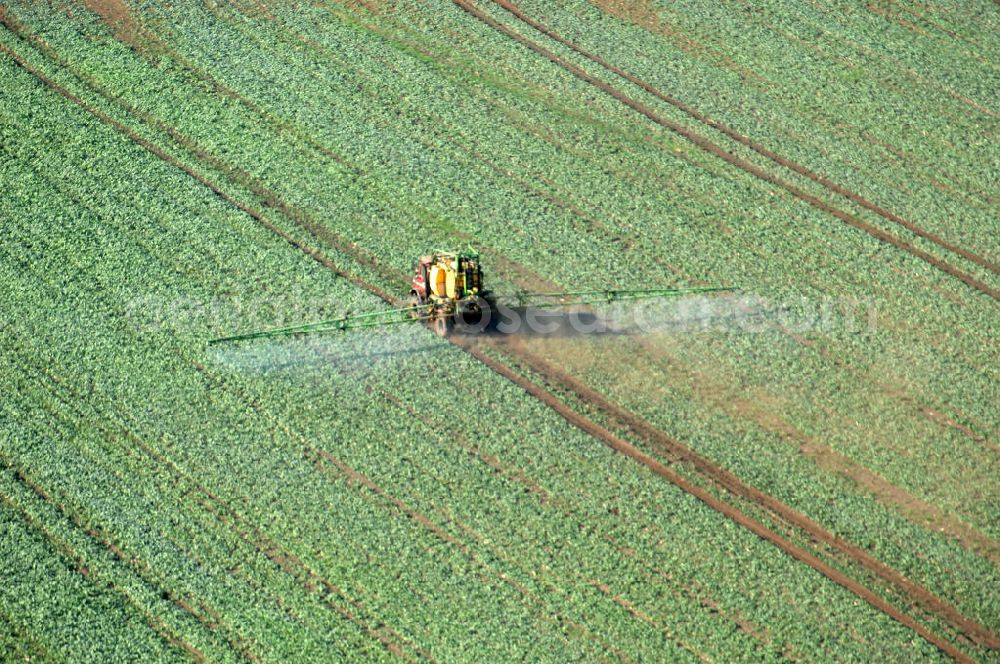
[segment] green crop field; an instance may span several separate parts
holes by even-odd
[[[1000,9],[986,0],[830,2],[611,0],[362,0],[272,1],[0,0],[0,661],[414,661],[465,662],[1000,661]],[[591,305],[598,330],[566,329],[567,314],[550,314],[559,332],[437,336],[422,323],[214,345],[216,337],[403,306],[416,258],[443,247],[478,249],[491,287],[499,293],[729,286],[734,292]]]

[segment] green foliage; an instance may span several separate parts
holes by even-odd
[[[12,625],[11,652],[110,658],[204,655],[212,661],[254,656],[269,660],[390,659],[394,654],[447,661],[780,660],[934,659],[940,653],[845,591],[578,430],[461,352],[421,329],[209,349],[206,340],[219,334],[378,308],[382,302],[324,267],[176,167],[192,169],[265,216],[275,228],[389,292],[400,292],[412,259],[435,243],[456,239],[483,247],[492,277],[523,282],[533,273],[575,288],[634,287],[706,282],[743,285],[766,297],[843,295],[875,302],[888,327],[868,335],[836,330],[810,335],[835,361],[777,335],[705,334],[682,339],[681,365],[788,396],[790,423],[991,536],[997,522],[994,504],[972,501],[965,477],[995,477],[996,456],[955,434],[914,426],[914,414],[882,395],[871,412],[862,407],[876,378],[905,383],[917,402],[995,429],[990,373],[966,370],[988,357],[993,311],[981,296],[691,147],[450,6],[401,3],[393,15],[355,14],[336,4],[274,10],[272,20],[230,5],[183,3],[145,8],[139,22],[158,38],[133,47],[111,39],[104,23],[25,2],[10,9],[34,40],[0,28],[0,42],[94,110],[158,146],[173,163],[162,160],[0,55],[3,214],[0,371],[12,393],[0,406],[4,552],[17,562],[0,597],[0,625]],[[635,371],[643,390],[618,380],[609,363],[581,373],[599,390],[922,583],[981,621],[997,619],[989,562],[894,513],[852,485],[805,461],[781,439],[700,398],[663,365]],[[758,122],[732,102],[744,88],[633,25],[595,16],[583,3],[523,3],[539,16],[644,75],[683,90],[707,110],[748,131]],[[790,103],[805,116],[783,113],[791,81],[771,98],[752,90],[764,137],[797,158],[896,204],[895,179],[850,137],[813,123],[814,102],[800,89]],[[956,137],[934,115],[935,143],[958,182],[981,183],[983,168],[941,145]],[[939,230],[988,254],[994,249],[978,212],[967,235],[945,220]],[[687,21],[719,21],[725,35],[739,36],[739,19],[705,3]],[[860,86],[821,61],[801,61],[801,76]],[[910,444],[909,458],[887,453],[871,430],[874,421]],[[898,187],[923,191],[930,169],[918,162]],[[761,57],[772,76],[783,45],[774,39]],[[788,28],[800,32],[817,17],[791,13]],[[906,132],[881,125],[867,129],[895,141]],[[501,258],[530,272],[504,275]],[[885,65],[867,62],[864,71],[883,77]],[[854,37],[873,39],[867,18]],[[940,90],[909,113],[942,101]],[[83,620],[62,619],[76,605]]]

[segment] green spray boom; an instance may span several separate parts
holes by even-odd
[[[439,332],[443,329],[445,334],[451,329],[449,325],[440,325],[440,321],[450,322],[463,312],[459,307],[438,302],[419,302],[418,304],[374,312],[347,315],[337,318],[211,339],[208,343],[213,344],[268,338],[337,332],[366,328],[382,327],[414,322],[432,323]],[[650,298],[681,296],[695,294],[734,292],[736,288],[702,287],[687,288],[649,289],[616,289],[537,293],[521,291],[505,296],[495,296],[485,291],[482,298],[491,309],[497,307],[497,299],[507,300],[509,308],[558,308],[577,305],[589,305]]]

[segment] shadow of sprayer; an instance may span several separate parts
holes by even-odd
[[[745,330],[765,324],[778,311],[753,298],[693,296],[669,300],[619,301],[610,303],[530,305],[485,304],[476,317],[456,317],[454,331],[465,336],[566,338],[594,336],[630,336],[661,332],[703,332],[713,330]]]

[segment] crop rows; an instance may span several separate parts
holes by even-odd
[[[194,9],[173,29],[151,18],[143,56],[114,42],[96,50],[88,40],[105,33],[92,18],[91,33],[74,32],[73,21],[18,8],[3,33],[5,78],[13,83],[3,144],[17,182],[31,183],[11,206],[18,219],[74,219],[57,234],[20,220],[3,254],[19,290],[34,299],[10,299],[18,330],[6,343],[23,394],[8,410],[31,425],[5,451],[7,470],[37,483],[70,520],[116,554],[100,570],[135,607],[149,588],[163,588],[154,616],[171,616],[165,633],[203,656],[291,657],[298,646],[441,660],[465,653],[508,659],[526,652],[510,635],[532,633],[533,657],[566,656],[673,657],[858,656],[882,647],[922,657],[934,652],[884,615],[853,604],[850,595],[588,437],[462,353],[414,329],[397,338],[300,344],[200,357],[188,347],[238,321],[231,308],[216,322],[164,321],[167,328],[139,333],[113,320],[124,313],[110,292],[215,298],[244,289],[259,297],[289,290],[374,306],[355,286],[392,301],[413,256],[434,241],[473,240],[525,280],[601,285],[587,266],[617,255],[641,267],[643,278],[718,282],[738,274],[714,249],[720,227],[685,222],[685,213],[735,222],[743,190],[761,191],[706,155],[690,151],[557,72],[513,85],[505,77],[519,65],[497,58],[497,73],[481,72],[477,55],[460,50],[445,63],[418,24],[371,27],[336,6],[325,24],[317,13],[261,17],[211,5]],[[990,563],[947,539],[919,529],[849,486],[826,481],[823,494],[791,484],[818,475],[757,430],[737,432],[715,412],[696,419],[684,390],[653,399],[590,370],[584,377],[596,389],[829,526],[858,542],[873,519],[891,535],[877,555],[991,628]],[[907,337],[922,349],[934,348],[936,331],[966,320],[968,337],[910,367],[915,391],[945,412],[989,422],[992,415],[974,396],[991,378],[966,371],[981,355],[985,297],[896,256],[884,263],[907,276],[852,290],[880,298],[890,321],[920,320]],[[989,505],[968,504],[954,478],[930,496],[927,476],[856,446],[851,453],[939,505],[989,529]],[[122,183],[109,189],[125,152],[173,188],[140,200]],[[896,339],[823,338],[849,378],[875,343],[897,358]],[[778,370],[787,355],[828,372],[831,366],[787,335],[770,352],[748,347],[757,369]],[[667,359],[692,368],[702,351],[720,366],[750,338],[701,339]],[[917,284],[961,302],[943,322],[902,297]],[[789,267],[819,243],[873,243],[825,226],[784,259]],[[725,443],[741,433],[783,460],[774,466]],[[756,219],[786,209],[809,228],[816,213],[783,196]],[[44,463],[28,440],[72,440],[72,449]],[[25,108],[55,104],[74,129],[25,114]],[[87,371],[123,344],[135,354],[87,380]],[[89,507],[93,496],[135,483],[114,509]],[[57,168],[32,159],[47,145],[68,145]],[[971,448],[968,465],[990,476],[989,448]],[[904,540],[915,532],[931,564],[912,559]],[[54,294],[95,308],[60,315]],[[944,391],[925,376],[957,372],[961,379]],[[571,367],[572,346],[553,344],[545,351]],[[650,192],[627,204],[620,177]],[[497,114],[511,124],[490,128],[464,119]],[[704,192],[706,178],[731,195],[719,202]],[[603,174],[570,165],[579,157],[608,167]],[[637,211],[662,209],[668,199],[673,209],[636,224]],[[756,277],[777,289],[777,270],[757,268]],[[435,17],[477,31],[458,11]],[[65,278],[99,271],[97,288]],[[132,435],[150,451],[140,455],[119,444]],[[583,147],[578,138],[602,132],[614,138]],[[812,284],[823,292],[839,284],[826,272]],[[639,350],[662,361],[662,339]],[[94,237],[73,227],[85,209]],[[670,175],[669,198],[648,187]],[[614,154],[621,149],[644,165],[634,170]],[[552,98],[586,98],[580,112]],[[843,502],[839,513],[822,511],[829,498]],[[74,486],[77,473],[102,489]],[[698,252],[706,259],[692,270],[686,257]],[[624,349],[597,349],[610,362]],[[23,513],[46,513],[24,498]],[[254,259],[247,261],[246,238],[254,237]],[[211,581],[199,580],[197,569],[214,569]],[[755,245],[770,252],[778,234]],[[305,100],[295,89],[323,90]],[[24,125],[47,129],[19,137]],[[243,65],[263,55],[266,68]]]
[[[877,5],[794,8],[763,6],[751,15],[726,2],[705,6],[698,12],[679,12],[661,4],[648,14],[618,12],[611,4],[601,3],[609,13],[578,3],[559,3],[585,13],[587,21],[567,20],[571,14],[552,3],[520,2],[527,15],[536,18],[594,52],[604,53],[611,62],[627,62],[656,87],[689,101],[713,118],[724,118],[752,136],[766,137],[797,158],[835,172],[855,190],[869,190],[895,210],[904,210],[923,223],[942,228],[960,244],[989,248],[989,237],[974,230],[991,228],[989,188],[984,178],[988,161],[974,159],[981,153],[960,148],[984,139],[995,116],[979,102],[960,99],[959,91],[985,102],[984,75],[976,59],[959,49],[947,50],[926,35],[902,40],[903,26],[880,14]],[[678,86],[687,77],[700,81],[698,86]],[[890,13],[906,16],[898,2]],[[597,43],[590,35],[615,35]],[[892,48],[886,46],[885,34],[892,35]],[[959,217],[980,222],[960,224]]]
[[[441,552],[442,539],[403,533],[407,530],[427,530],[415,524],[386,540],[359,546],[350,544],[358,533],[353,530],[303,532],[296,522],[266,516],[279,504],[283,514],[297,514],[302,523],[359,524],[369,514],[377,520],[361,530],[375,535],[383,531],[377,524],[389,518],[398,523],[401,515],[392,516],[392,510],[377,511],[354,490],[343,489],[331,495],[326,472],[317,473],[315,460],[301,457],[301,446],[312,439],[349,443],[362,454],[353,460],[376,464],[385,459],[396,460],[397,468],[380,470],[374,465],[364,472],[398,480],[391,485],[406,498],[382,498],[382,502],[398,510],[401,500],[419,500],[427,505],[426,514],[450,504],[449,510],[469,509],[469,502],[459,499],[465,495],[494,495],[506,521],[493,511],[458,514],[448,513],[448,524],[470,520],[458,532],[476,534],[476,541],[495,542],[485,546],[490,556],[502,557],[505,550],[510,570],[504,574],[521,576],[520,584],[531,584],[531,577],[516,571],[519,566],[553,566],[549,582],[572,597],[579,593],[593,601],[631,607],[636,614],[646,615],[654,626],[686,615],[692,621],[699,611],[712,615],[691,591],[681,591],[683,580],[692,574],[705,583],[704,570],[686,572],[678,581],[658,579],[658,587],[674,588],[682,607],[672,609],[657,592],[653,605],[637,587],[622,596],[614,577],[643,576],[629,566],[641,564],[652,574],[663,562],[665,541],[657,546],[658,565],[629,558],[614,563],[605,543],[590,552],[579,544],[557,551],[539,545],[539,535],[547,531],[553,542],[573,543],[576,528],[565,522],[562,530],[551,531],[563,518],[553,523],[542,515],[529,520],[530,510],[510,492],[510,486],[466,486],[463,493],[453,490],[442,494],[440,488],[457,481],[468,482],[476,476],[438,477],[434,468],[449,468],[468,456],[466,449],[452,451],[448,465],[428,461],[441,454],[448,437],[433,436],[430,429],[408,436],[405,429],[395,431],[406,444],[394,454],[372,455],[371,442],[379,439],[355,430],[342,419],[303,419],[301,409],[317,403],[351,403],[354,399],[349,394],[336,392],[346,386],[336,374],[330,374],[328,362],[321,363],[316,370],[319,383],[297,398],[270,402],[270,408],[280,412],[271,414],[260,405],[263,395],[247,397],[246,386],[232,386],[232,377],[214,377],[210,384],[197,388],[204,370],[214,376],[218,369],[193,370],[184,359],[165,349],[156,354],[148,346],[138,358],[122,366],[131,376],[126,384],[112,366],[90,386],[81,370],[60,357],[66,350],[53,343],[46,328],[55,322],[47,312],[59,310],[47,299],[56,296],[72,300],[85,295],[95,306],[96,312],[76,321],[60,320],[60,338],[109,338],[95,333],[108,324],[116,342],[139,343],[121,321],[107,317],[115,308],[94,286],[61,282],[62,271],[56,267],[61,261],[67,270],[77,269],[115,238],[121,237],[121,259],[133,261],[143,254],[128,254],[129,232],[124,211],[114,214],[100,201],[93,204],[111,226],[105,226],[103,242],[90,240],[80,231],[64,230],[57,238],[41,235],[42,223],[22,225],[7,248],[24,251],[29,245],[37,252],[54,260],[51,265],[21,263],[22,275],[11,279],[38,296],[31,311],[12,301],[25,329],[35,329],[37,338],[10,336],[5,343],[10,351],[11,371],[26,373],[20,396],[10,407],[27,423],[51,422],[55,430],[25,430],[19,444],[6,448],[9,465],[45,491],[49,501],[70,516],[71,521],[105,543],[103,547],[114,553],[112,564],[84,558],[104,578],[120,578],[121,590],[132,602],[140,602],[144,586],[159,589],[157,612],[173,605],[170,631],[183,638],[191,650],[212,658],[221,657],[228,645],[238,654],[242,649],[263,656],[275,656],[301,641],[291,636],[279,643],[261,641],[261,634],[273,634],[281,622],[281,613],[273,610],[284,605],[291,621],[286,629],[329,629],[328,611],[307,587],[285,577],[300,574],[288,561],[296,558],[321,570],[323,577],[336,575],[348,590],[364,586],[365,608],[384,620],[393,615],[411,626],[401,639],[404,652],[419,652],[421,648],[409,649],[412,640],[424,641],[426,647],[469,647],[445,633],[420,631],[439,624],[419,615],[398,616],[400,602],[405,608],[405,583],[397,586],[379,576],[384,573],[412,580],[418,593],[420,587],[436,589],[435,601],[423,610],[437,610],[447,616],[447,604],[469,608],[469,601],[498,601],[496,580],[488,594],[469,594],[473,589],[463,574],[453,580],[466,598],[458,605],[444,590],[450,583],[437,574],[447,569],[462,570],[465,563],[453,553]],[[662,511],[657,497],[648,510],[642,509],[644,490],[640,482],[624,495],[622,486],[601,500],[601,476],[607,472],[606,465],[610,457],[603,455],[590,460],[591,470],[581,476],[566,468],[554,475],[564,487],[574,487],[570,495],[584,489],[585,505],[613,500],[632,510],[642,510],[650,518]],[[581,611],[577,601],[567,604],[565,610],[575,621],[618,643],[630,642],[655,644],[658,649],[665,647],[660,638],[648,639],[658,632],[640,621],[627,619],[631,614],[620,608],[625,621],[616,627],[602,623],[607,612]],[[258,454],[268,450],[240,444],[238,437],[229,446],[214,440],[219,431],[236,430],[224,418],[237,416],[243,408],[254,408],[257,403],[271,431],[270,438],[278,444],[266,460]],[[725,649],[720,652],[754,651],[753,639],[744,633],[742,646],[721,637],[722,632],[710,630],[698,638],[698,653],[709,647]],[[478,443],[495,445],[489,454],[515,449],[518,455],[537,455],[545,449],[528,447],[520,439],[523,432],[513,430],[506,437],[484,438]],[[42,466],[27,442],[53,438],[73,442]],[[205,389],[222,390],[206,402],[212,409],[190,412],[172,399],[199,393]],[[147,404],[141,411],[118,413],[112,405],[112,395],[126,386],[133,392],[128,401]],[[308,551],[322,550],[332,534],[345,547],[331,567]],[[115,488],[127,483],[132,490],[112,503],[114,512],[89,507],[93,495],[115,495]],[[259,485],[252,497],[246,493],[239,478],[247,473],[259,478],[262,471],[276,480],[268,489]],[[264,387],[269,393],[287,395],[292,385],[283,385],[273,371],[257,379],[256,388]],[[261,525],[287,538],[283,554],[275,551],[255,534]],[[698,524],[689,510],[702,511],[689,502],[684,510],[673,512],[671,531]],[[629,523],[633,535],[621,540],[617,549],[641,552],[650,545],[637,538],[639,523]],[[74,357],[82,357],[85,366],[108,354],[108,350],[74,348]],[[398,483],[400,472],[407,468],[414,472],[412,455],[421,460],[412,485]],[[78,175],[59,184],[67,193],[86,183],[91,176]],[[503,611],[484,609],[483,616],[504,615],[507,629],[511,629],[511,617],[519,613],[511,607]],[[184,276],[156,270],[165,286],[182,285]],[[45,193],[46,205],[60,205],[60,192],[51,186],[36,190]],[[682,543],[697,540],[699,535],[681,536],[680,547],[673,555],[682,560],[691,547]],[[176,238],[170,237],[149,257],[167,257]],[[210,439],[196,432],[204,430],[206,416],[220,427]],[[381,423],[385,415],[381,407],[364,420],[354,417],[351,422],[367,421]],[[374,588],[398,588],[391,599],[380,600]],[[340,629],[335,641],[345,646],[351,642],[351,630]],[[212,582],[196,581],[195,569],[212,570]],[[233,521],[239,513],[250,514],[260,526],[240,525],[246,517]],[[150,447],[144,455],[130,449],[129,440]],[[67,329],[90,330],[90,337],[65,335]],[[485,414],[467,414],[467,423],[459,419],[465,429]],[[39,212],[26,202],[19,210],[26,217]],[[61,284],[56,292],[46,296],[42,284]],[[199,251],[206,251],[213,245],[204,238],[195,244]],[[542,615],[559,615],[562,611],[547,604]],[[580,451],[592,457],[593,449],[582,438]],[[165,340],[162,331],[144,343],[158,344]],[[69,428],[86,427],[91,433],[69,435]],[[172,236],[177,222],[160,218]],[[363,555],[353,566],[348,563],[351,550]],[[392,552],[391,560],[379,561],[377,551]],[[425,449],[411,447],[415,441],[430,438]],[[624,464],[613,475],[623,479],[629,466]],[[212,481],[208,488],[192,480],[195,476]],[[565,637],[552,644],[564,653],[566,646]],[[308,485],[323,489],[318,496],[304,490]],[[92,390],[86,402],[74,390]],[[423,411],[426,405],[417,400],[409,408]],[[95,404],[96,409],[91,415],[85,405],[80,413],[81,403]],[[392,381],[392,394],[400,395],[399,382]],[[400,547],[409,544],[410,554],[400,556]],[[342,475],[340,466],[333,464],[333,476]],[[306,640],[319,648],[330,642]],[[19,182],[36,182],[22,173]],[[806,632],[791,633],[795,639],[805,638]],[[343,610],[345,601],[337,598],[333,602]],[[608,648],[599,641],[587,648]],[[364,388],[356,397],[372,397]],[[483,480],[495,476],[489,466]],[[63,205],[75,205],[74,198],[64,199]],[[436,388],[449,383],[445,374]],[[492,413],[502,420],[512,420],[501,413]],[[733,574],[720,569],[720,579]],[[13,262],[13,254],[5,255],[5,263]],[[582,508],[568,503],[571,513]],[[33,366],[30,357],[39,357],[39,364]],[[476,365],[467,363],[462,369],[472,370]],[[708,524],[706,532],[714,532],[716,526]],[[363,623],[353,632],[357,640]],[[593,522],[593,518],[581,516],[584,523]],[[581,572],[589,567],[594,577]],[[169,422],[169,430],[156,430]],[[73,258],[64,253],[72,246]],[[101,167],[93,163],[92,169],[99,172]],[[318,449],[319,459],[328,458]],[[357,618],[356,609],[346,609]],[[111,278],[111,271],[99,279]],[[537,647],[545,648],[544,638]],[[38,509],[25,505],[24,510]],[[304,516],[319,510],[313,517]],[[44,407],[46,415],[37,412]]]

